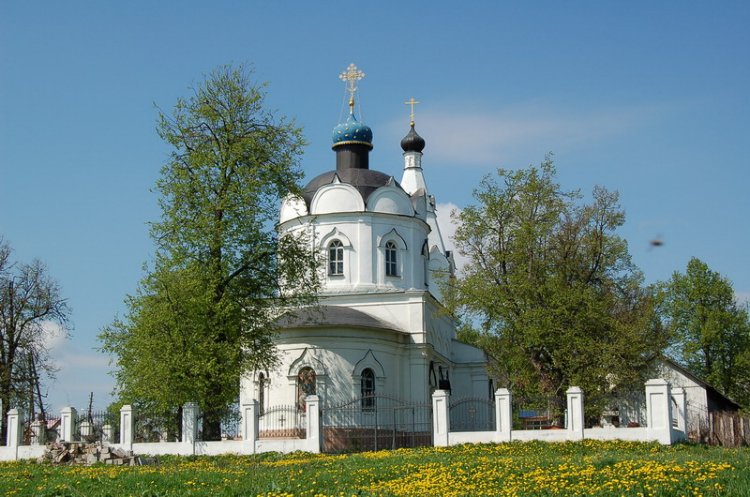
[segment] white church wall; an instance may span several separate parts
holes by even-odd
[[[312,367],[317,374],[316,388],[325,406],[332,406],[349,401],[361,395],[361,371],[368,366],[375,372],[377,393],[398,397],[410,396],[411,381],[423,378],[403,378],[411,372],[403,370],[403,365],[409,363],[408,346],[403,336],[380,330],[319,328],[313,329],[289,330],[280,336],[278,342],[282,362],[271,376],[267,397],[277,404],[293,404],[296,400],[296,374],[304,367]],[[247,380],[243,385],[244,391],[252,391],[253,386]]]
[[[308,214],[307,206],[303,198],[290,194],[283,199],[280,210],[280,224],[290,220],[295,219]]]

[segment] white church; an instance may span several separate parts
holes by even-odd
[[[359,398],[366,409],[368,398],[380,395],[426,404],[435,389],[446,389],[462,396],[490,398],[492,387],[486,371],[487,358],[482,350],[456,340],[456,321],[443,307],[440,283],[454,274],[455,266],[451,253],[446,249],[437,220],[435,198],[429,193],[422,164],[425,141],[415,130],[413,107],[410,129],[401,142],[404,160],[398,180],[392,173],[370,169],[369,154],[373,147],[372,130],[354,115],[357,82],[365,75],[352,64],[340,75],[349,93],[349,117],[332,130],[336,169],[317,176],[306,185],[302,196],[288,196],[281,205],[279,224],[280,234],[305,230],[325,260],[324,280],[319,294],[319,308],[282,316],[276,342],[282,360],[274,370],[256,371],[242,379],[240,402],[257,399],[261,412],[270,406],[294,404],[304,412],[306,395],[318,394],[323,409]]]

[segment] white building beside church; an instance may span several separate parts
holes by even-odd
[[[350,93],[348,118],[332,130],[336,168],[309,181],[302,197],[288,196],[280,208],[280,232],[306,231],[325,259],[325,277],[320,293],[320,308],[283,316],[276,342],[282,363],[273,370],[252,372],[241,384],[241,404],[249,399],[259,400],[261,412],[273,405],[294,404],[304,411],[306,394],[319,394],[323,408],[338,405],[358,398],[381,394],[411,402],[428,403],[434,389],[449,389],[461,395],[489,398],[493,390],[486,372],[487,358],[481,350],[456,340],[455,320],[443,308],[440,281],[451,276],[455,268],[451,253],[447,251],[437,222],[434,197],[429,194],[421,161],[425,142],[415,131],[413,116],[408,134],[401,141],[404,160],[400,168],[400,181],[391,173],[369,169],[369,154],[373,147],[371,129],[355,118],[354,105],[357,80],[363,76],[353,64],[341,75]]]

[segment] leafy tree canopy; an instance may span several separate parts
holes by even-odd
[[[474,192],[475,204],[453,216],[459,222],[455,238],[458,250],[470,260],[459,277],[449,285],[451,307],[475,330],[461,334],[488,350],[495,360],[495,374],[518,395],[530,399],[538,396],[555,399],[563,406],[565,391],[571,385],[581,386],[586,393],[588,409],[593,413],[604,405],[614,385],[634,385],[643,381],[647,363],[664,348],[667,339],[655,317],[653,293],[642,286],[642,274],[632,263],[625,241],[614,233],[626,220],[616,193],[596,186],[591,203],[583,203],[579,191],[564,191],[556,181],[556,171],[549,156],[540,166],[514,171],[500,169],[494,177],[486,176]]]
[[[750,322],[747,308],[737,305],[731,281],[709,268],[707,264],[696,258],[691,258],[684,274],[677,272],[661,288],[661,308],[666,327],[672,335],[673,350],[677,360],[695,374],[717,388],[732,399],[746,406],[750,406]]]
[[[117,366],[116,377],[121,397],[154,410],[170,410],[188,401],[197,402],[205,414],[204,437],[217,437],[217,419],[237,397],[240,377],[247,370],[273,365],[276,357],[272,341],[275,320],[280,308],[311,302],[317,287],[316,260],[308,242],[302,235],[279,238],[275,225],[282,196],[300,191],[298,183],[302,176],[298,163],[304,143],[300,129],[292,122],[274,115],[264,107],[265,85],[253,83],[250,70],[225,66],[216,70],[200,83],[188,98],[178,100],[171,115],[160,113],[158,133],[173,149],[170,159],[162,168],[156,188],[162,213],[160,221],[152,224],[150,233],[157,246],[153,268],[146,273],[136,294],[126,298],[128,313],[101,332],[102,348],[114,356]]]

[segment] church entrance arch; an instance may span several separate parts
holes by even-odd
[[[367,451],[428,446],[432,446],[432,403],[412,403],[375,392],[370,395],[359,397],[336,406],[324,408],[322,412],[323,451],[329,453]]]

